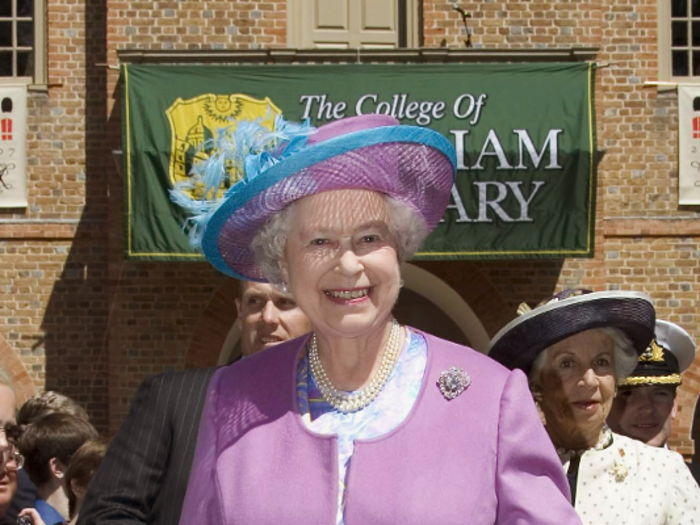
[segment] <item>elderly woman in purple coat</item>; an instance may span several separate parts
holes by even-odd
[[[312,333],[220,369],[211,381],[202,418],[196,453],[180,524],[343,524],[447,524],[559,525],[580,523],[569,501],[568,485],[554,450],[540,422],[522,371],[511,372],[480,353],[399,324],[391,315],[401,287],[401,263],[411,256],[440,220],[448,203],[456,165],[454,148],[442,135],[429,129],[401,125],[389,116],[367,115],[336,121],[316,129],[276,119],[273,132],[256,122],[240,122],[216,141],[220,152],[192,178],[204,195],[214,195],[233,169],[241,168],[244,176],[219,201],[199,201],[192,236],[210,262],[225,274],[254,281],[269,281],[289,290],[311,321]]]

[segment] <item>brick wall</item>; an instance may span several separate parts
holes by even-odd
[[[98,233],[105,229],[107,217],[101,212],[107,204],[106,177],[99,161],[89,161],[89,154],[101,148],[97,121],[104,123],[106,113],[95,102],[106,99],[106,85],[97,83],[92,66],[98,44],[87,38],[90,29],[85,2],[49,1],[47,7],[48,92],[31,92],[28,101],[28,180],[29,206],[26,211],[3,210],[0,228],[0,252],[4,266],[0,276],[0,338],[6,343],[1,360],[18,380],[20,400],[43,388],[59,389],[85,403],[99,427],[106,428],[108,418],[106,364],[107,350],[106,331],[107,309],[106,240]],[[5,354],[11,350],[17,361],[8,364]]]

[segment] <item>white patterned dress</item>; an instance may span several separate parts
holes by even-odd
[[[700,490],[680,455],[665,449],[648,446],[641,442],[613,433],[613,444],[602,450],[589,450],[582,455],[577,477],[575,508],[585,525],[700,525]],[[568,470],[569,458],[565,455],[560,455],[564,469]]]

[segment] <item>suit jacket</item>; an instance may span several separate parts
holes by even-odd
[[[105,457],[91,483],[77,525],[126,524],[172,525],[178,522],[192,464],[202,410],[209,382],[215,370],[211,368],[166,373],[149,378],[140,387],[133,401],[129,414],[108,449]]]
[[[348,473],[344,516],[346,525],[412,524],[533,525],[581,525],[570,503],[568,485],[553,446],[537,414],[524,374],[518,370],[511,372],[482,354],[426,334],[428,361],[419,397],[406,419],[388,434],[369,440],[356,440]],[[335,524],[338,504],[337,436],[317,434],[307,429],[296,407],[296,367],[307,336],[280,344],[217,372],[210,383],[192,473],[179,525]],[[469,373],[472,384],[456,398],[447,400],[436,384],[441,373],[455,366]]]

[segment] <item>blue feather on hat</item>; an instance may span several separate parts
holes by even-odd
[[[195,248],[199,249],[207,222],[222,203],[259,175],[286,158],[298,153],[306,148],[309,135],[316,130],[307,118],[302,124],[286,121],[281,115],[277,115],[272,129],[265,128],[262,117],[251,120],[241,120],[230,126],[217,129],[215,137],[206,141],[200,145],[198,150],[207,149],[214,151],[207,160],[196,163],[192,168],[190,179],[176,184],[170,191],[170,200],[190,215],[183,225],[183,230],[188,230],[189,243]],[[221,197],[219,193],[222,185],[231,182],[232,175],[237,178],[228,190]],[[202,189],[202,199],[192,199],[191,192],[196,189]]]

